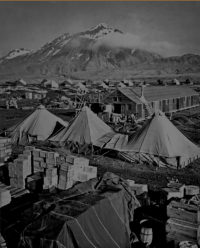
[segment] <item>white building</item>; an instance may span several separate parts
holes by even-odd
[[[43,85],[44,87],[58,89],[59,88],[59,84],[57,83],[53,80],[48,80],[44,82]]]

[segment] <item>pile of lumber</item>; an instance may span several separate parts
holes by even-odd
[[[0,137],[0,166],[4,165],[4,164],[10,156],[12,151],[11,140],[12,139],[8,138]]]
[[[167,238],[175,240],[179,242],[187,240],[188,241],[190,241],[198,243],[200,239],[200,207],[179,202],[175,201],[171,201],[171,202],[167,207],[167,215],[169,218],[166,224],[165,229],[167,234]]]

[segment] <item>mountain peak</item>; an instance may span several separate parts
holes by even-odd
[[[80,36],[83,37],[91,39],[96,40],[103,37],[104,36],[105,36],[112,33],[124,33],[117,29],[114,29],[110,27],[105,23],[101,23],[99,24],[94,27],[90,29],[80,33]]]
[[[99,24],[89,30],[93,30],[100,27],[106,28],[110,28],[109,27],[106,23],[101,23]]]

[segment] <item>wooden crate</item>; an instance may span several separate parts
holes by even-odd
[[[183,221],[187,221],[195,224],[199,223],[200,225],[200,207],[192,205],[190,205],[174,201],[172,201],[167,207],[167,215],[168,217],[178,219]]]
[[[167,234],[168,237],[173,237],[176,239],[181,236],[184,239],[181,241],[185,240],[198,241],[200,236],[200,225],[185,221],[183,221],[176,219],[170,218],[167,222],[165,226],[165,230]]]

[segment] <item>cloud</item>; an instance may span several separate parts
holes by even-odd
[[[157,42],[151,42],[148,44],[146,44],[146,49],[148,49],[150,51],[160,54],[165,57],[167,56],[171,56],[182,55],[183,53],[184,47],[182,45],[178,45],[171,43],[167,41],[161,41]]]
[[[136,35],[129,33],[122,34],[120,33],[113,33],[105,36],[99,39],[91,46],[89,48],[93,50],[97,50],[100,46],[104,46],[118,48],[139,49],[141,49],[156,53],[166,57],[167,56],[180,55],[183,51],[183,46],[174,44],[168,41],[150,41],[138,35]]]
[[[114,34],[109,34],[105,36],[104,36],[96,41],[94,45],[94,48],[96,48],[102,45],[104,45],[112,47],[118,47],[129,48],[133,48],[133,47],[138,45],[139,44],[141,40],[139,36],[138,35],[134,35],[129,33],[124,34],[118,33],[112,33]]]

